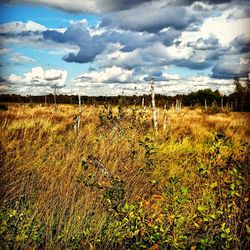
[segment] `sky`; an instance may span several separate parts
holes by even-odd
[[[238,77],[244,81],[249,76],[250,68],[250,1],[244,0],[209,0],[205,1],[179,0],[89,0],[82,1],[71,0],[1,0],[0,5],[0,94],[45,95],[53,92],[55,88],[59,94],[103,95],[119,95],[148,94],[150,90],[150,79],[154,79],[156,93],[168,95],[183,94],[207,88],[218,90],[223,94],[229,94],[234,91],[233,78]]]

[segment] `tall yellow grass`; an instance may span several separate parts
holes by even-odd
[[[118,122],[114,117],[105,125],[101,124],[98,116],[104,107],[83,106],[80,133],[76,135],[73,128],[73,117],[78,111],[77,106],[59,105],[57,111],[50,107],[16,105],[11,104],[8,111],[0,111],[1,195],[1,215],[0,246],[4,249],[32,248],[55,249],[168,249],[211,249],[228,248],[243,249],[248,246],[250,229],[248,204],[249,158],[249,132],[250,116],[246,113],[225,112],[212,115],[207,114],[201,109],[192,110],[182,109],[179,113],[171,109],[167,111],[168,123],[167,129],[163,130],[163,110],[160,108],[159,131],[155,135],[152,126],[152,118],[150,110],[146,110],[144,115],[140,117],[141,108],[136,108],[136,116],[132,118],[132,107],[125,108],[125,117]],[[112,178],[105,177],[97,166],[89,161],[90,155],[105,167]],[[117,107],[112,107],[113,116],[119,116]]]

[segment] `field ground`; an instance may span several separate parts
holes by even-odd
[[[249,195],[249,169],[250,117],[249,113],[239,113],[223,110],[219,113],[206,111],[201,109],[183,109],[178,112],[172,109],[166,111],[159,109],[159,127],[157,135],[152,129],[151,110],[138,107],[123,107],[83,106],[79,133],[75,135],[73,117],[78,113],[78,106],[59,105],[56,110],[51,106],[9,104],[9,111],[0,111],[0,184],[1,188],[0,231],[0,249],[171,249],[249,249],[250,232]],[[166,116],[166,130],[163,125]]]

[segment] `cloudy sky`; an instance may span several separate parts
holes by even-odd
[[[157,93],[172,95],[179,93],[186,93],[200,89],[209,88],[216,89],[225,94],[231,93],[234,88],[232,79],[236,76],[243,79],[247,77],[250,70],[250,2],[246,0],[211,0],[203,1],[181,0],[87,0],[83,1],[71,0],[1,0],[0,7],[0,93],[10,93],[40,95],[53,92],[55,85],[58,92],[63,94],[102,95],[135,94],[149,93],[149,82],[152,76],[155,80]]]

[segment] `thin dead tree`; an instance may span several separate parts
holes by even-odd
[[[181,110],[182,102],[181,100],[177,99],[176,100],[176,111],[179,112]]]
[[[167,105],[165,103],[164,108],[164,115],[163,128],[164,132],[165,131],[167,127],[167,111],[166,113],[167,109]]]
[[[78,115],[75,115],[73,119],[74,121],[74,130],[75,134],[78,134],[80,130],[81,116],[81,111],[82,113],[81,108],[81,97],[79,93],[78,96],[79,106],[79,110]]]
[[[224,106],[223,99],[223,94],[221,97],[221,108],[225,107]]]
[[[56,85],[54,85],[54,109],[57,110],[57,105],[56,94],[57,96],[56,89]]]
[[[135,94],[133,102],[134,102],[134,106],[136,106],[137,104],[137,93],[138,95],[137,91],[137,87],[135,85]],[[134,108],[135,108],[136,107],[134,107]]]
[[[157,122],[157,115],[155,103],[155,92],[154,81],[152,77],[151,82],[151,88],[152,104],[153,120],[153,127],[156,132],[157,132],[158,127]]]
[[[180,100],[176,99],[176,106],[175,104],[176,108],[176,111],[179,112],[181,108],[181,104]]]
[[[82,110],[81,109],[81,96],[82,95],[78,94],[79,103],[79,107],[78,122],[77,126],[78,128],[78,132],[80,129],[81,115]]]
[[[233,110],[233,102],[231,100],[230,105],[231,110]]]
[[[205,99],[205,108],[207,111],[207,99]]]

